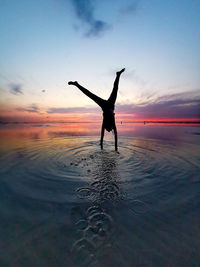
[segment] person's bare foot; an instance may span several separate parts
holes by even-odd
[[[73,82],[74,81],[70,81],[69,80],[68,85],[77,85],[79,83],[77,81]]]
[[[125,70],[125,68],[123,68],[123,69],[115,74],[120,75],[121,75],[121,72],[122,74]]]

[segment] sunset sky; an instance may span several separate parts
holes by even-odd
[[[0,0],[0,121],[86,121],[99,120],[101,116],[101,109],[76,88],[66,83],[71,80],[76,80],[82,85],[103,98],[108,98],[111,91],[116,71],[125,66],[126,72],[122,74],[116,108],[117,118],[123,121],[161,119],[185,120],[200,119],[200,0],[169,0],[165,1],[157,0],[54,0]]]

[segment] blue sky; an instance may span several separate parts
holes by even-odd
[[[119,106],[151,105],[158,102],[160,98],[167,100],[171,99],[180,105],[191,105],[196,112],[193,116],[198,116],[199,102],[194,105],[191,99],[200,99],[200,55],[199,51],[200,43],[200,0],[170,0],[166,1],[154,0],[127,0],[123,1],[115,0],[106,1],[72,0],[21,0],[17,1],[5,0],[0,0],[0,34],[1,38],[0,47],[0,77],[1,113],[17,110],[30,110],[33,106],[36,113],[47,114],[49,110],[65,110],[78,107],[94,109],[95,105],[77,89],[67,85],[67,81],[75,80],[103,98],[107,98],[111,90],[116,71],[125,66],[127,70],[121,78],[120,88],[117,102]],[[190,101],[183,104],[183,99]]]

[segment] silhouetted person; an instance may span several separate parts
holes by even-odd
[[[73,82],[72,81],[68,82],[69,85],[73,85],[77,87],[86,95],[94,101],[102,108],[103,112],[103,118],[101,134],[101,139],[100,141],[101,149],[103,149],[103,141],[105,128],[109,133],[112,130],[114,130],[115,138],[115,149],[117,152],[117,131],[115,121],[115,114],[114,112],[118,89],[119,80],[121,73],[125,71],[124,67],[122,70],[116,73],[116,80],[115,78],[113,89],[110,96],[107,101],[99,97],[92,93],[88,90],[81,86],[77,81]]]

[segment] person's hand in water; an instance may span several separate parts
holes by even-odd
[[[79,83],[76,81],[72,82],[74,81],[70,81],[69,80],[68,85],[75,85],[75,86]]]
[[[120,71],[115,73],[118,75],[121,75],[121,72],[122,74],[125,70],[125,68],[124,68]]]

